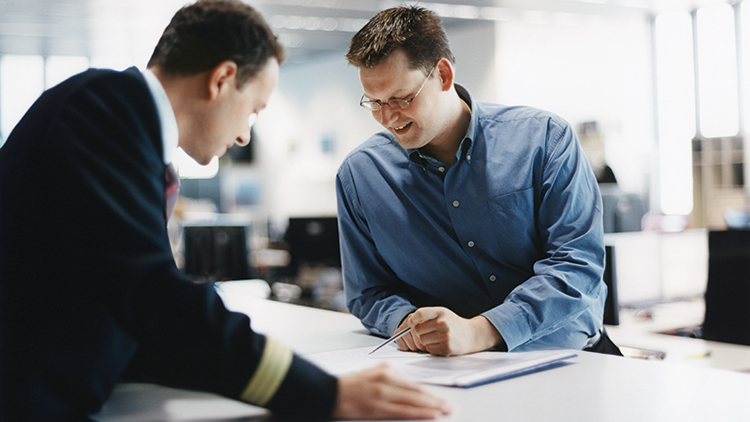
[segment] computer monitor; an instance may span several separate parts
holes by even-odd
[[[284,238],[289,248],[290,258],[289,271],[292,276],[296,275],[301,265],[305,264],[313,266],[320,265],[331,267],[341,267],[337,217],[291,217]]]
[[[708,235],[709,255],[709,264],[708,277],[705,295],[705,318],[702,327],[703,339],[746,345],[750,345],[750,230],[746,229],[742,230],[733,230],[709,231]]]
[[[615,248],[611,245],[606,245],[605,248],[606,257],[603,278],[608,288],[608,292],[605,303],[604,314],[604,323],[610,325],[619,325],[619,306],[617,294],[617,278],[615,254]]]
[[[246,279],[251,278],[252,274],[249,262],[246,227],[242,225],[186,225],[184,229],[184,266],[183,271],[187,276],[199,281],[205,281],[212,280],[217,281]]]

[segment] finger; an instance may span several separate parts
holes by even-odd
[[[454,355],[453,351],[450,347],[450,343],[433,343],[435,344],[426,345],[427,352],[434,356],[449,356]]]
[[[426,351],[425,346],[422,340],[420,333],[415,329],[414,329],[408,334],[404,336],[411,336],[411,339],[413,343],[413,351]]]
[[[424,407],[444,410],[448,410],[451,408],[446,401],[433,395],[425,390],[424,387],[417,383],[399,375],[385,365],[381,365],[375,369],[382,373],[376,375],[382,376],[381,380],[388,388],[383,388],[381,397],[392,403],[399,403],[409,406]]]
[[[416,311],[410,315],[409,320],[410,325],[414,326],[436,318],[441,314],[443,308],[437,307],[426,307],[424,308],[420,308]]]
[[[402,320],[402,321],[398,327],[397,326],[396,332],[400,332],[401,330],[405,329],[410,326],[412,326],[409,323],[411,317],[413,313],[408,315]]]
[[[386,406],[390,407],[390,410],[398,413],[398,415],[394,414],[390,417],[396,416],[404,418],[436,418],[443,414],[448,414],[452,412],[453,406],[448,402],[425,391],[419,391],[408,388],[395,387],[391,389],[384,398]]]
[[[421,386],[413,382],[400,377],[385,365],[381,365],[339,379],[339,390],[334,415],[336,419],[420,419],[436,418],[443,414],[452,412],[453,406],[423,390]]]
[[[374,404],[376,408],[374,413],[373,418],[378,419],[436,419],[443,415],[452,413],[453,407],[446,402],[440,402],[433,404],[423,404],[427,401],[416,397],[416,400],[405,400],[408,402],[392,401],[380,401]],[[399,397],[402,399],[407,395],[411,396],[411,394],[403,394]],[[426,396],[424,393],[420,396]]]
[[[401,337],[397,342],[402,339],[405,346],[403,349],[404,350],[416,351],[419,350],[414,336],[412,332],[410,332]]]
[[[409,347],[404,338],[407,336],[402,336],[402,337],[396,340],[395,342],[397,346],[400,350],[410,350]]]

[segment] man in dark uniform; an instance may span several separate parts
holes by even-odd
[[[203,0],[179,10],[163,34],[145,71],[132,68],[125,71],[88,70],[45,92],[22,118],[0,151],[0,420],[51,421],[85,420],[102,406],[124,374],[172,386],[209,391],[295,416],[350,418],[434,418],[449,410],[444,402],[380,368],[337,379],[300,358],[278,342],[252,331],[247,316],[227,311],[211,284],[197,284],[186,278],[175,266],[166,230],[167,176],[173,150],[178,146],[203,165],[236,143],[246,145],[250,138],[249,116],[264,109],[277,83],[284,51],[259,13],[237,0]]]

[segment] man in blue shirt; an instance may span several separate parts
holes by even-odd
[[[346,59],[358,68],[364,94],[360,102],[385,129],[352,151],[342,164],[337,175],[338,208],[345,289],[349,308],[373,334],[388,336],[410,326],[413,330],[397,341],[400,348],[440,355],[459,355],[490,349],[517,351],[554,347],[620,353],[603,332],[603,310],[607,289],[602,279],[605,256],[600,195],[596,180],[570,125],[556,115],[527,107],[508,107],[475,101],[464,87],[455,83],[454,59],[438,16],[422,7],[397,7],[380,12],[354,36]]]

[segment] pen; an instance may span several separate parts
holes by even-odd
[[[411,330],[411,327],[407,327],[407,328],[395,334],[368,353],[368,355],[370,355],[374,353],[383,347],[392,342],[398,339],[402,336],[407,333]]]

